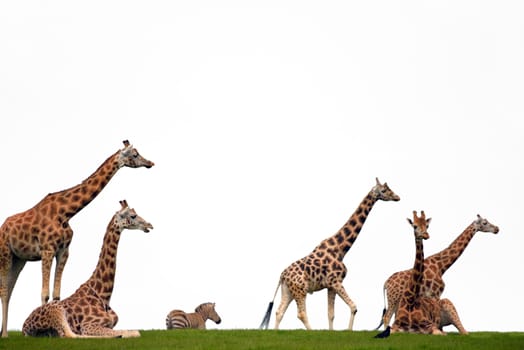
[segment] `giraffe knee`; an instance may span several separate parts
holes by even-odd
[[[298,319],[299,319],[303,322],[305,322],[307,319],[307,315],[305,311],[299,311],[297,315]]]
[[[284,313],[279,310],[277,310],[277,312],[275,314],[277,320],[281,320],[283,316]]]
[[[310,330],[311,328],[311,327],[308,320],[307,315],[305,311],[302,311],[298,313],[298,317],[300,320],[304,325],[306,329]]]

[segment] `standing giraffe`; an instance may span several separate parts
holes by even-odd
[[[70,296],[64,300],[51,302],[38,307],[28,316],[23,325],[22,331],[24,335],[33,336],[54,336],[75,338],[82,337],[136,337],[141,335],[137,330],[112,330],[119,318],[109,305],[113,290],[116,271],[116,265],[117,251],[121,233],[126,229],[133,230],[141,230],[147,233],[153,226],[137,215],[134,209],[129,208],[127,201],[120,201],[121,209],[115,213],[107,227],[97,265],[90,278],[84,283]]]
[[[274,297],[269,306],[260,328],[267,328],[275,297],[280,286],[282,286],[281,302],[276,314],[275,328],[277,330],[287,308],[293,299],[296,300],[298,317],[307,329],[311,329],[307,316],[305,303],[307,294],[327,288],[329,330],[333,329],[335,295],[339,295],[351,309],[351,315],[348,328],[352,331],[354,318],[357,311],[356,306],[348,295],[342,283],[347,273],[347,269],[343,262],[343,258],[352,246],[357,238],[367,217],[377,200],[390,201],[397,201],[401,199],[388,187],[387,183],[381,184],[377,177],[376,184],[364,198],[356,210],[340,230],[334,235],[324,240],[307,256],[295,262],[285,269],[281,274]]]
[[[27,211],[8,217],[0,228],[0,295],[2,303],[2,337],[7,337],[8,304],[16,281],[26,262],[42,260],[42,280],[41,303],[45,304],[49,299],[49,284],[52,259],[56,258],[53,293],[53,300],[60,300],[61,277],[69,254],[69,247],[74,232],[69,225],[69,220],[92,201],[103,189],[120,168],[125,167],[137,168],[142,167],[151,168],[154,163],[140,156],[137,150],[125,139],[123,149],[119,150],[111,156],[90,176],[78,185],[62,191],[49,194],[33,207]]]
[[[408,332],[430,334],[444,334],[439,330],[440,318],[440,308],[438,300],[420,295],[420,290],[423,282],[424,266],[424,261],[423,240],[428,239],[429,235],[427,231],[431,218],[426,219],[424,211],[421,211],[421,216],[417,217],[417,212],[413,210],[413,221],[408,218],[407,220],[414,229],[414,233],[416,250],[414,266],[407,286],[404,290],[400,300],[395,320],[392,327],[387,326],[386,330],[376,336],[378,338],[384,338],[395,332]]]
[[[477,214],[477,219],[470,224],[448,247],[441,251],[425,259],[424,264],[424,269],[423,284],[421,287],[421,295],[438,299],[440,298],[444,290],[445,284],[443,280],[443,275],[455,262],[459,258],[477,231],[498,234],[499,228]],[[388,326],[391,318],[396,311],[401,297],[411,277],[412,269],[408,269],[394,273],[385,281],[383,289],[387,298],[387,309],[384,307],[382,323],[376,328],[378,329],[383,323],[385,328]],[[458,329],[461,334],[467,334],[453,306],[449,300],[444,299],[439,302],[446,304],[441,310],[450,310],[451,314],[442,314],[442,320],[448,320],[441,324],[441,328],[452,323]]]

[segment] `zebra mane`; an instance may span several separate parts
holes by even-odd
[[[215,303],[209,302],[205,303],[203,303],[198,306],[195,308],[195,312],[200,313],[198,314],[203,314],[207,315],[209,312],[209,311],[213,309],[215,305]]]

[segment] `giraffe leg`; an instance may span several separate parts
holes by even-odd
[[[391,319],[396,312],[398,305],[398,303],[394,303],[389,300],[391,299],[388,299],[388,306],[385,313],[384,312],[383,321],[384,328],[386,328],[388,327],[391,320]]]
[[[397,273],[393,275],[386,281],[384,286],[386,294],[387,302],[387,307],[386,311],[383,316],[383,324],[385,328],[387,328],[393,316],[396,314],[401,297],[401,292],[404,288],[404,286],[395,284],[394,280],[401,277]]]
[[[336,294],[335,290],[331,288],[328,288],[327,294],[328,298],[328,314],[329,330],[333,330],[334,312],[334,306]]]
[[[7,329],[8,313],[8,309],[10,298],[16,282],[21,271],[25,265],[26,261],[13,256],[9,253],[8,263],[2,266],[2,276],[0,279],[0,294],[2,301],[2,312],[3,316],[2,321],[2,337],[8,337]],[[4,264],[3,258],[0,263]],[[7,269],[7,273],[5,272]]]
[[[0,287],[0,293],[2,304],[2,331],[1,335],[2,337],[6,337],[8,336],[7,329],[7,323],[8,309],[7,290],[4,286]]]
[[[311,327],[308,320],[306,309],[306,295],[304,294],[303,296],[297,297],[295,298],[297,306],[297,315],[298,317],[302,322],[306,328],[306,329],[310,330],[312,328]]]
[[[446,335],[446,333],[442,331],[442,330],[435,327],[431,330],[430,334],[435,335]]]
[[[42,306],[47,303],[49,299],[49,285],[50,275],[53,258],[53,251],[49,250],[45,250],[41,252],[42,268],[42,283],[41,302]]]
[[[81,334],[82,333],[79,337],[84,338],[121,338],[140,337],[140,332],[137,330],[114,330],[110,328],[97,324],[82,324]]]
[[[351,300],[342,284],[340,284],[334,287],[333,287],[337,294],[343,299],[346,304],[350,307],[351,313],[348,329],[351,330],[353,329],[354,318],[356,314],[357,310],[355,303]]]
[[[7,246],[7,242],[3,242],[0,246],[0,294],[2,305],[2,330],[1,337],[7,337],[7,326],[8,304],[8,280],[9,272],[11,268],[12,260],[12,256],[9,247]]]
[[[446,298],[439,301],[441,313],[440,330],[445,326],[453,324],[456,327],[460,334],[464,334],[467,335],[468,333],[463,326],[457,312],[455,307],[449,299]]]
[[[64,270],[65,265],[68,259],[69,253],[68,247],[58,253],[56,256],[56,262],[54,279],[53,294],[53,300],[60,300],[61,284],[62,275]]]
[[[293,299],[289,290],[289,289],[285,283],[282,283],[281,300],[281,302],[276,312],[276,314],[275,329],[279,329],[279,325],[289,305]]]
[[[80,336],[73,332],[68,322],[65,309],[58,302],[51,302],[38,307],[33,311],[24,322],[22,329],[23,334],[27,336],[55,336],[69,338],[77,338]]]

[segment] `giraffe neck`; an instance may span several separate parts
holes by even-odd
[[[120,151],[118,151],[103,162],[96,171],[78,185],[54,194],[61,197],[60,203],[64,203],[63,215],[68,219],[72,217],[89,204],[103,189],[107,185],[111,179],[121,167],[118,162],[118,158]]]
[[[471,224],[446,248],[440,252],[433,255],[432,257],[438,264],[441,274],[447,271],[461,255],[477,231],[474,226],[474,224]]]
[[[416,299],[420,293],[421,286],[423,282],[424,266],[424,261],[423,240],[417,238],[415,239],[416,247],[416,254],[410,286],[409,288],[406,288],[405,297],[406,301],[408,305],[413,305]]]
[[[333,236],[325,240],[332,245],[336,245],[338,252],[339,260],[342,260],[354,243],[358,236],[370,212],[377,200],[373,195],[371,191],[361,202],[355,211],[341,229]]]
[[[91,288],[92,288],[108,305],[111,297],[114,285],[114,280],[116,272],[116,262],[118,246],[122,229],[114,223],[112,219],[107,228],[97,265],[90,278],[86,283]]]

